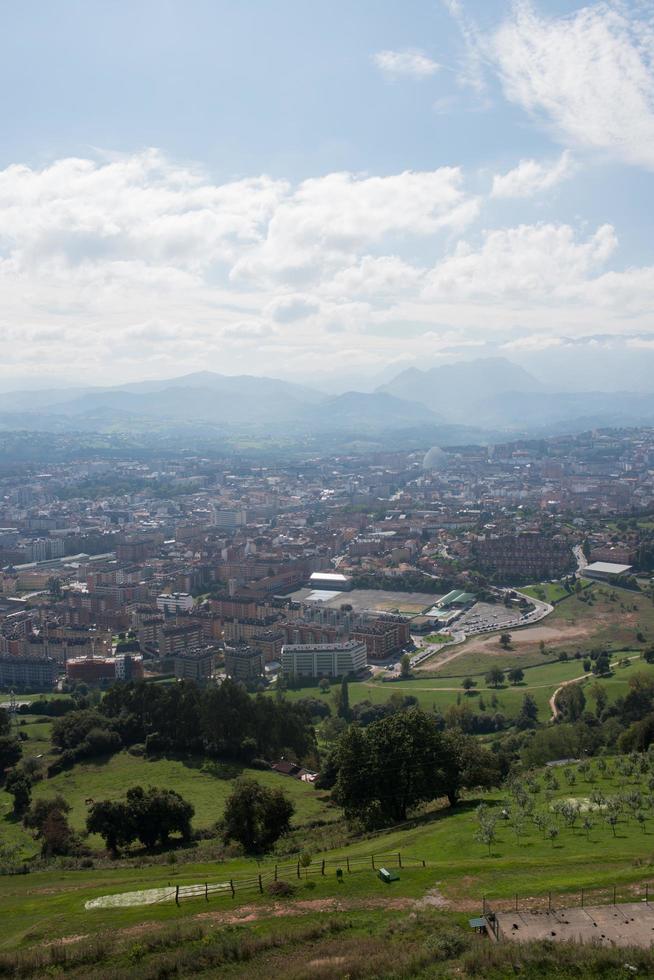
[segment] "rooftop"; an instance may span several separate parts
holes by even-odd
[[[627,574],[633,566],[629,565],[598,561],[586,566],[582,571],[582,575],[587,572],[605,574],[617,576]]]

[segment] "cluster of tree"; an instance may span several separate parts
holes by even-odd
[[[291,819],[294,813],[294,807],[281,788],[268,788],[249,778],[242,778],[237,781],[232,792],[227,801],[221,826],[224,842],[232,840],[239,842],[247,852],[262,852],[268,850],[281,836],[289,831]]]
[[[350,709],[350,719],[362,727],[366,727],[373,723],[396,713],[414,707],[419,703],[414,695],[404,695],[395,691],[386,702],[375,704],[368,700],[360,701]]]
[[[4,709],[0,707],[0,785],[5,782],[7,772],[18,763],[22,755],[22,749],[20,741],[11,732],[11,726],[8,712]]]
[[[51,767],[52,772],[86,758],[93,758],[114,753],[122,748],[123,741],[119,732],[112,725],[105,715],[94,709],[89,708],[70,712],[55,721],[52,728],[51,738],[53,745],[61,751],[59,763]]]
[[[505,741],[504,747],[518,753],[526,765],[538,766],[555,759],[593,756],[605,751],[613,752],[617,747],[621,752],[646,751],[654,741],[654,679],[642,672],[636,672],[629,678],[627,694],[609,704],[605,687],[596,681],[589,685],[571,684],[562,689],[557,698],[559,724],[526,732],[521,736],[512,736]]]
[[[468,703],[462,704],[452,704],[446,710],[444,716],[436,715],[437,726],[441,729],[458,729],[466,734],[479,735],[500,732],[508,727],[509,723],[505,715],[499,711],[489,712],[485,711],[475,712]]]
[[[53,724],[52,741],[62,752],[61,765],[69,764],[81,758],[113,752],[124,746],[143,744],[148,754],[191,753],[250,762],[257,757],[278,755],[285,752],[301,759],[315,753],[315,736],[311,723],[311,708],[282,698],[274,699],[260,695],[251,697],[240,684],[227,680],[219,687],[202,688],[190,681],[172,685],[155,685],[142,682],[115,685],[110,688],[97,709],[90,708],[69,712]]]
[[[409,810],[421,803],[446,796],[452,806],[457,804],[463,789],[493,785],[499,781],[500,775],[496,758],[476,740],[457,729],[440,730],[437,719],[417,708],[411,708],[375,722],[363,729],[353,725],[342,735],[323,769],[321,786],[332,784],[334,801],[343,808],[346,818],[371,827],[405,820]]]
[[[41,844],[41,857],[47,857],[79,853],[81,846],[80,840],[68,823],[67,816],[71,808],[64,798],[60,794],[52,798],[36,800],[24,816],[24,825],[34,831],[34,836]]]
[[[86,823],[87,831],[101,835],[108,849],[115,854],[119,847],[126,847],[138,839],[147,850],[152,850],[158,845],[167,846],[172,833],[178,833],[184,841],[191,838],[191,822],[195,809],[174,790],[153,788],[145,790],[139,786],[128,789],[124,800],[106,800],[93,802]]]
[[[70,697],[57,697],[50,699],[36,699],[29,703],[21,704],[18,710],[18,714],[27,714],[40,715],[48,717],[60,717],[68,713],[88,706],[87,699],[83,699]]]

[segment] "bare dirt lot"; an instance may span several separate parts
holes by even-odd
[[[542,641],[547,645],[554,645],[569,644],[573,641],[586,639],[594,634],[593,624],[574,625],[561,623],[549,625],[540,624],[523,630],[515,630],[511,633],[512,639],[512,646],[515,651],[527,652],[530,647],[537,649]],[[498,633],[469,639],[460,650],[466,653],[477,653],[494,654],[506,656],[506,651],[500,646]]]

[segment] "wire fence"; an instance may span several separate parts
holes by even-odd
[[[200,882],[188,885],[170,885],[166,887],[99,897],[86,903],[87,909],[164,903],[174,901],[178,904],[185,899],[204,898],[208,902],[212,896],[235,897],[250,894],[261,894],[275,882],[286,882],[290,884],[295,880],[333,876],[342,881],[346,875],[365,870],[377,872],[382,868],[403,870],[427,867],[427,862],[423,859],[406,856],[399,852],[379,852],[359,857],[346,857],[341,860],[323,859],[304,865],[301,859],[291,863],[279,863],[269,866],[250,876],[233,878],[217,882]]]

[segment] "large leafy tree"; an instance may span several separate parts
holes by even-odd
[[[271,789],[263,786],[253,779],[240,779],[236,783],[232,792],[226,803],[223,821],[223,835],[225,840],[235,840],[242,844],[245,850],[251,852],[260,852],[269,849],[281,835],[288,831],[294,810],[294,806],[281,789]]]
[[[442,740],[434,719],[416,707],[375,722],[363,730],[351,729],[342,737],[338,750],[339,771],[335,789],[335,797],[349,817],[377,813],[386,821],[397,822],[405,819],[409,808],[440,796],[443,790],[443,749]]]
[[[167,844],[172,833],[179,833],[184,840],[188,840],[191,833],[191,822],[195,808],[174,790],[153,788],[146,790],[139,786],[128,789],[126,797],[126,805],[135,835],[147,849],[152,850],[159,842],[163,847]]]
[[[456,729],[445,730],[442,736],[443,741],[440,763],[443,776],[443,791],[452,807],[459,802],[462,790],[476,788],[489,788],[499,784],[501,777],[497,763],[497,758],[493,753],[481,746],[477,739]]]
[[[20,760],[22,753],[20,742],[11,736],[3,734],[0,738],[0,782],[4,780],[6,770],[15,765]]]
[[[128,807],[121,801],[104,800],[93,803],[86,821],[86,826],[89,833],[96,833],[103,837],[107,847],[113,854],[117,853],[119,847],[129,846],[134,840],[136,836],[136,831]]]

